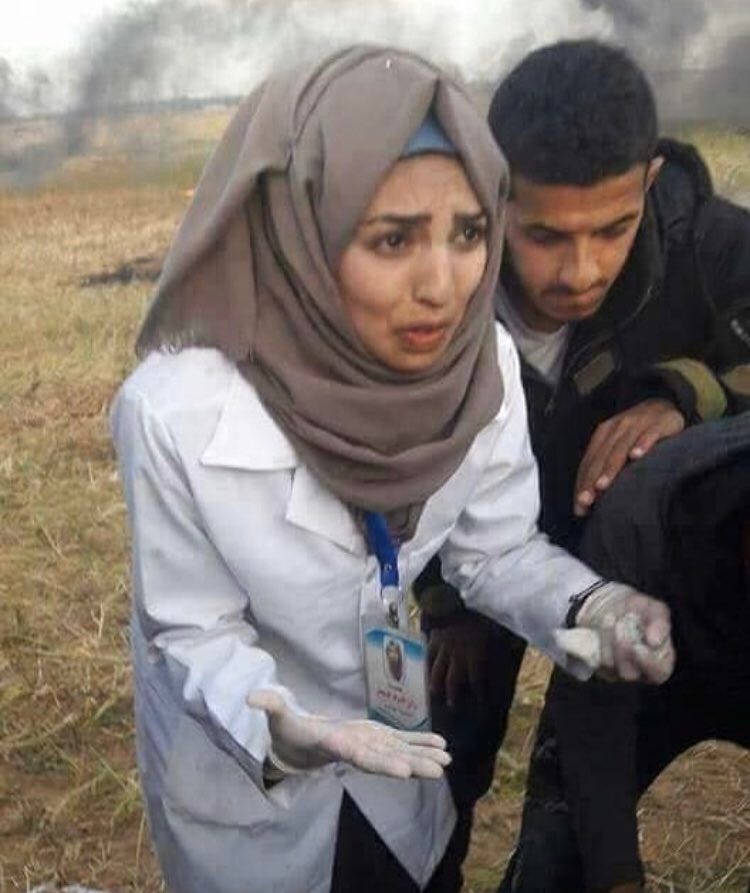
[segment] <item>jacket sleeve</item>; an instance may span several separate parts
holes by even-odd
[[[468,607],[482,613],[526,639],[567,670],[569,663],[554,641],[554,630],[563,628],[572,597],[599,581],[600,577],[565,551],[551,544],[536,526],[539,509],[539,494],[537,470],[529,442],[525,402],[521,383],[518,356],[509,336],[501,334],[499,340],[500,365],[505,392],[492,454],[481,481],[440,553],[445,578],[460,591]]]
[[[711,320],[706,349],[701,357],[676,357],[657,364],[651,371],[654,378],[678,407],[689,423],[701,422],[750,409],[750,212],[717,196],[707,199],[698,215],[694,233],[697,276],[696,288],[700,290]]]
[[[215,744],[233,757],[261,790],[265,791],[263,768],[271,743],[265,712],[248,708],[244,701],[251,690],[263,688],[278,690],[290,707],[302,714],[291,693],[278,683],[274,659],[259,646],[257,631],[246,621],[247,596],[204,532],[170,432],[142,395],[129,391],[126,386],[120,393],[112,411],[112,427],[130,519],[132,542],[132,568],[135,617],[153,660],[163,662],[172,698],[185,711],[199,722]]]

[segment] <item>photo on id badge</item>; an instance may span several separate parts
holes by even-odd
[[[378,625],[366,629],[364,637],[367,685],[368,717],[402,729],[421,730],[430,728],[426,678],[426,650],[424,641],[419,637]]]
[[[403,648],[401,644],[397,639],[391,638],[383,638],[383,654],[386,673],[395,684],[399,685],[404,681],[405,667]]]

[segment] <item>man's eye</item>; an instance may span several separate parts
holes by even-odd
[[[607,228],[601,231],[600,234],[605,240],[615,240],[625,235],[629,229],[629,225],[618,224],[617,226]]]
[[[545,246],[551,246],[557,244],[561,241],[561,237],[559,234],[545,230],[531,230],[526,233],[528,239],[536,245]]]

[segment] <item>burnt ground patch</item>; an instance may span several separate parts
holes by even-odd
[[[152,255],[146,255],[137,257],[123,263],[116,268],[86,275],[79,280],[80,286],[84,288],[106,285],[125,284],[140,281],[155,282],[160,275],[162,264],[162,258]]]

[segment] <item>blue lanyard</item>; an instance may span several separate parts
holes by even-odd
[[[381,596],[387,608],[389,622],[395,627],[399,627],[399,607],[403,600],[400,587],[396,548],[391,537],[384,514],[367,511],[364,515],[369,544],[377,559],[380,571]]]

